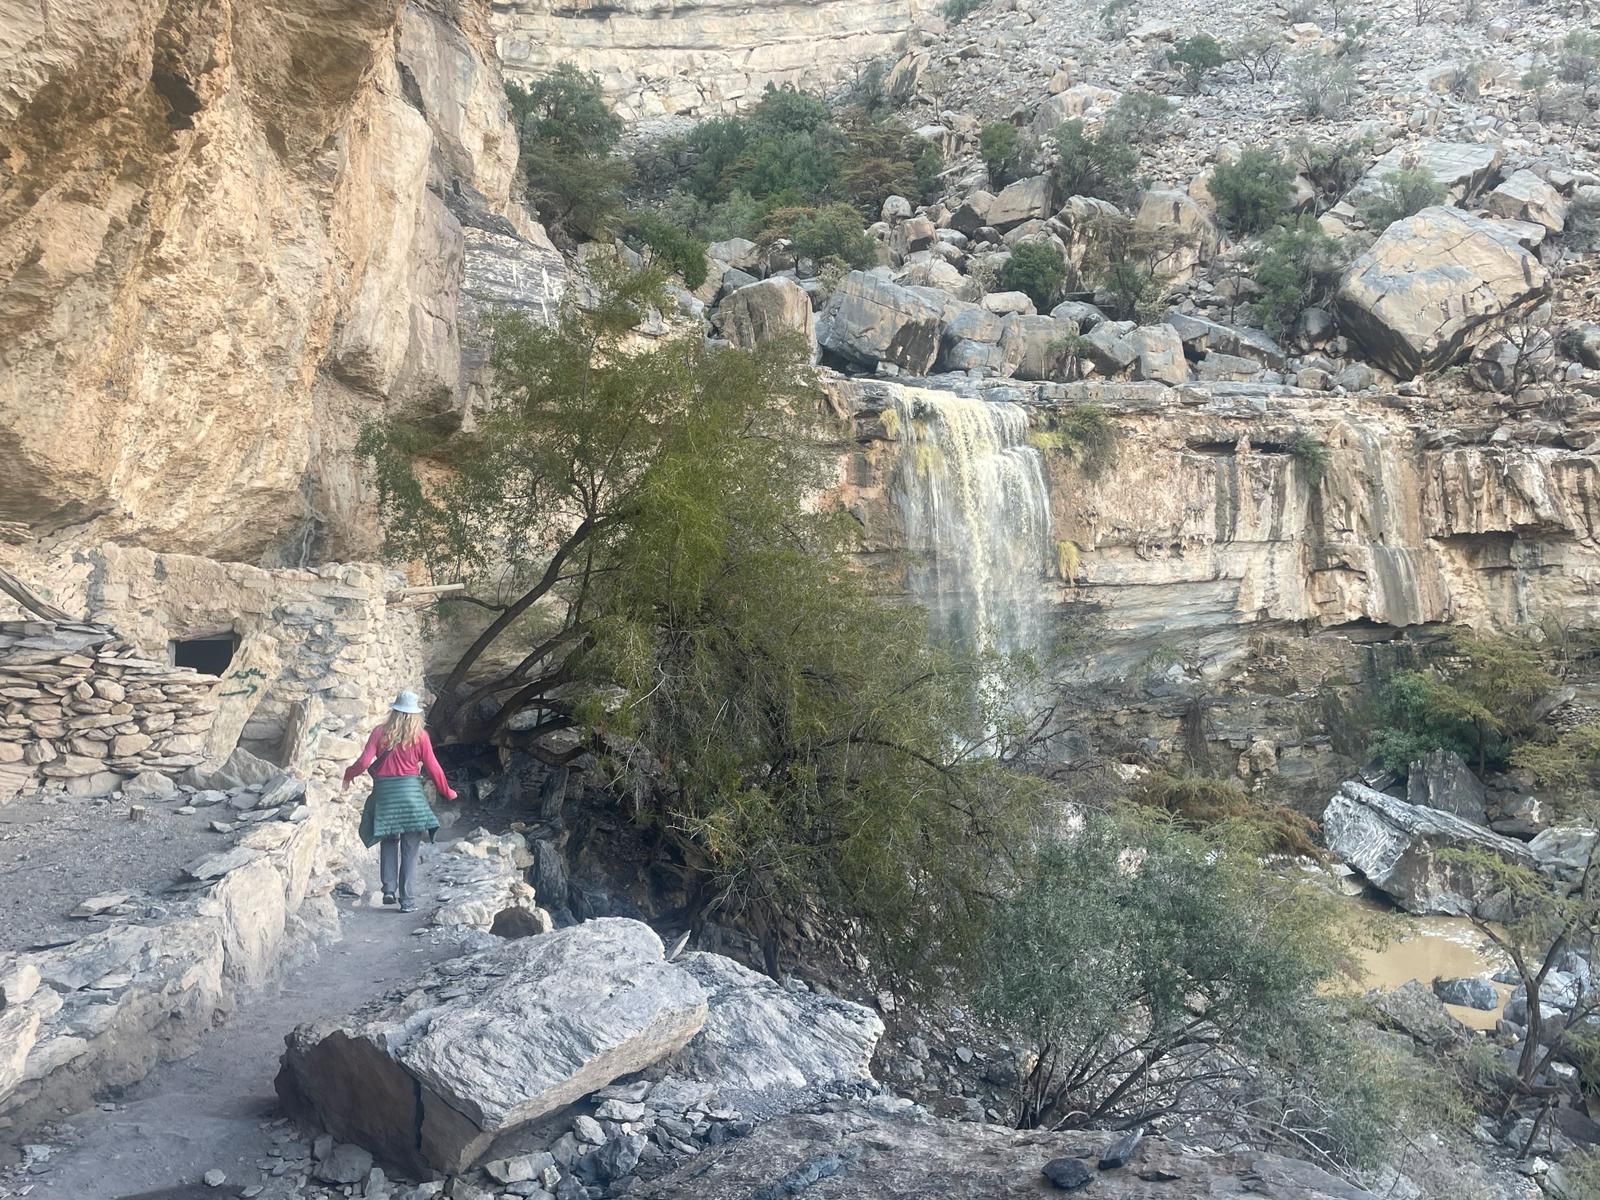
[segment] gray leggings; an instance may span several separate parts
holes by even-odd
[[[412,884],[415,874],[420,844],[424,833],[420,831],[413,831],[382,839],[380,843],[380,871],[383,893],[396,895],[401,904],[410,904],[413,900]]]

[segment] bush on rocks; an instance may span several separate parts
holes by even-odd
[[[1325,306],[1336,292],[1350,256],[1344,244],[1328,235],[1314,219],[1306,218],[1294,225],[1276,228],[1250,255],[1251,278],[1263,291],[1254,308],[1262,325],[1278,335],[1292,329],[1306,309]]]
[[[980,132],[979,152],[992,183],[997,188],[1004,185],[1016,168],[1019,155],[1019,134],[1017,128],[1008,121],[997,121],[986,124]]]
[[[1332,119],[1342,116],[1355,96],[1357,85],[1356,73],[1347,63],[1313,52],[1297,59],[1291,66],[1290,75],[1305,114],[1310,117]]]
[[[1001,269],[999,279],[1003,289],[1026,293],[1040,312],[1047,311],[1060,293],[1067,276],[1067,265],[1061,253],[1052,242],[1038,240],[1019,244]]]
[[[655,212],[647,210],[631,218],[628,225],[628,234],[653,251],[656,258],[681,276],[686,287],[692,290],[701,286],[707,278],[708,268],[705,242]]]
[[[1135,174],[1138,164],[1138,153],[1129,145],[1108,133],[1088,135],[1081,120],[1072,120],[1059,125],[1054,136],[1058,160],[1054,170],[1058,194],[1066,197],[1081,196],[1102,199],[1118,204],[1126,204],[1138,189]]]
[[[614,156],[622,131],[622,120],[606,105],[599,77],[564,62],[547,76],[526,86],[509,81],[505,88],[521,143],[521,169],[531,203],[546,223],[567,232],[593,237],[604,233],[622,208],[622,189],[630,175],[628,163]]]
[[[1195,93],[1199,92],[1208,73],[1222,66],[1228,60],[1221,44],[1210,34],[1203,32],[1177,41],[1168,61],[1181,68],[1190,91]]]
[[[760,241],[770,241],[780,237],[788,237],[796,254],[820,264],[834,259],[856,269],[872,266],[877,262],[877,244],[866,232],[858,212],[848,203],[835,203],[815,208],[782,208],[771,213],[760,236]]]
[[[1154,139],[1164,132],[1172,118],[1172,104],[1165,96],[1144,92],[1128,92],[1121,96],[1113,106],[1107,118],[1106,127],[1108,136],[1124,139],[1131,142],[1141,142]]]
[[[1356,204],[1357,214],[1370,228],[1380,232],[1395,222],[1414,215],[1425,208],[1445,203],[1447,194],[1432,172],[1425,168],[1413,167],[1387,173],[1376,189],[1360,197]]]
[[[1209,187],[1218,204],[1218,216],[1225,227],[1236,234],[1247,235],[1265,232],[1291,211],[1295,172],[1291,165],[1271,151],[1253,148],[1244,151],[1234,163],[1220,163],[1215,167]]]

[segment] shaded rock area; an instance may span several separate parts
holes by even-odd
[[[1098,1171],[1098,1159],[1121,1135],[1101,1132],[1045,1133],[848,1109],[840,1112],[789,1117],[763,1125],[749,1138],[699,1160],[633,1193],[645,1200],[779,1200],[800,1195],[837,1200],[887,1200],[891,1197],[940,1197],[944,1200],[992,1200],[1060,1194],[1043,1173],[1047,1163],[1064,1158],[1080,1163],[1092,1179],[1082,1194],[1132,1200],[1224,1200],[1231,1197],[1265,1200],[1373,1200],[1373,1194],[1346,1183],[1309,1164],[1261,1152],[1199,1156],[1161,1139],[1146,1138],[1127,1167]]]
[[[1440,858],[1440,850],[1482,850],[1523,866],[1536,865],[1529,848],[1445,811],[1415,806],[1355,782],[1346,782],[1323,813],[1324,836],[1330,852],[1360,872],[1409,912],[1461,915],[1491,906],[1488,882],[1469,865]]]
[[[476,1162],[498,1136],[511,1132],[683,1047],[706,1020],[706,994],[688,973],[665,962],[661,942],[647,926],[627,920],[601,919],[539,937],[522,939],[441,965],[398,1002],[380,1001],[343,1022],[300,1027],[291,1034],[277,1089],[288,1111],[415,1173],[458,1171]]]

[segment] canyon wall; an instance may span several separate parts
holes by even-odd
[[[356,0],[333,8],[304,1],[53,0],[0,13],[0,427],[0,556],[21,565],[53,543],[108,538],[163,550],[269,564],[371,555],[377,539],[351,450],[363,419],[407,413],[448,430],[470,420],[475,368],[471,314],[490,302],[545,309],[561,290],[561,259],[513,194],[516,149],[482,0]]]
[[[767,84],[820,88],[848,77],[865,63],[897,50],[918,19],[933,8],[926,0],[606,0],[493,0],[498,49],[511,78],[536,78],[563,61],[597,73],[619,112],[631,119],[673,115],[707,115],[732,111],[758,96]]]
[[[1066,649],[1058,678],[1066,697],[1085,697],[1069,758],[1183,756],[1197,735],[1240,772],[1316,791],[1352,768],[1359,746],[1339,746],[1340,710],[1358,702],[1362,686],[1402,648],[1394,639],[1455,623],[1502,631],[1538,626],[1592,627],[1600,616],[1600,489],[1590,416],[1554,427],[1524,420],[1514,426],[1429,400],[1376,393],[1338,398],[1261,385],[1028,384],[972,384],[973,394],[1022,405],[1037,429],[1080,403],[1104,407],[1117,431],[1117,460],[1095,479],[1066,451],[1043,449],[1057,564],[1038,584],[1055,614],[1044,639]],[[841,449],[839,494],[862,524],[864,556],[894,581],[913,573],[902,494],[903,448],[913,443],[900,416],[915,389],[891,381],[832,380],[832,404],[850,417],[851,441]]]

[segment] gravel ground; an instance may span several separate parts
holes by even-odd
[[[26,795],[0,808],[0,954],[75,939],[103,927],[105,921],[74,919],[68,915],[86,898],[120,892],[134,893],[135,916],[153,915],[185,865],[204,855],[227,848],[232,837],[209,830],[212,820],[229,820],[236,815],[225,805],[198,809],[192,814],[178,814],[184,797],[144,800],[144,820],[130,821],[128,801]]]

